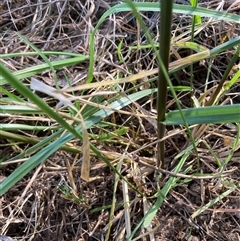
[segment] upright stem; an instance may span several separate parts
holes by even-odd
[[[162,61],[166,70],[168,70],[169,60],[169,55],[171,36],[172,8],[173,4],[172,0],[161,0],[160,7],[161,16],[159,25],[160,31],[159,50],[159,54]],[[167,95],[167,81],[164,74],[162,69],[159,64],[159,69],[158,92],[157,104],[158,116],[158,139],[162,139],[165,134],[165,124],[163,123],[165,120],[166,107]],[[164,141],[158,142],[157,161],[157,166],[161,166],[164,168],[165,165],[164,160]]]

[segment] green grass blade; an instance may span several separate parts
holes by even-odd
[[[12,130],[29,130],[33,131],[48,130],[56,130],[60,128],[57,126],[33,126],[25,124],[1,124],[0,122],[0,131],[3,130],[7,131]]]
[[[38,142],[34,145],[29,148],[25,151],[15,156],[8,160],[8,161],[12,161],[20,159],[31,155],[39,150],[40,150],[45,147],[45,146],[49,144],[61,136],[65,130],[63,129],[59,129],[58,131],[49,136]],[[6,138],[9,137],[9,133],[7,134],[4,133]],[[13,136],[12,139],[15,140],[16,136]],[[63,148],[64,150],[64,147]]]
[[[45,64],[41,64],[27,68],[25,68],[25,69],[13,72],[12,75],[13,75],[19,80],[30,77],[37,74],[41,73],[41,72],[46,70],[49,69],[49,66],[46,62]],[[52,61],[51,63],[53,67],[57,69],[60,68],[74,65],[75,64],[79,63],[88,59],[90,57],[83,55],[78,54],[80,56],[67,59],[61,60]],[[0,86],[6,84],[8,84],[8,80],[5,75],[4,77],[2,74],[3,65],[0,64]]]
[[[191,216],[192,219],[196,218],[196,217],[212,206],[216,203],[220,201],[225,197],[226,197],[230,194],[235,190],[238,188],[235,186],[228,189],[228,190],[219,195],[214,199],[209,202],[205,205],[193,213]]]
[[[67,133],[51,143],[46,147],[42,149],[37,153],[33,156],[29,158],[26,162],[21,165],[3,181],[0,185],[0,196],[7,192],[7,191],[27,174],[34,168],[41,164],[43,162],[51,155],[76,136],[71,133]],[[114,109],[120,109],[128,105],[137,100],[155,92],[156,92],[156,89],[151,90],[145,90],[132,94],[127,97],[124,97],[116,101],[108,106]],[[108,116],[114,112],[113,110],[100,110],[89,118],[84,121],[88,130],[90,128],[104,118]],[[103,155],[104,160],[115,172],[119,174],[118,172]],[[76,127],[74,132],[81,133],[81,125]],[[93,150],[98,156],[102,154],[92,146]]]
[[[58,56],[75,57],[79,57],[82,55],[78,53],[65,52],[51,51],[42,51],[40,52],[46,56]],[[0,59],[9,58],[20,57],[27,56],[37,56],[40,54],[36,52],[20,52],[18,53],[14,53],[0,54]],[[84,55],[83,55],[81,56],[86,56]]]
[[[213,123],[211,124],[231,123],[240,122],[240,104],[233,104],[235,105],[214,106],[195,108],[191,108],[182,110],[183,114],[187,121],[189,125],[198,124],[206,124]],[[165,124],[168,125],[183,125],[184,123],[181,116],[180,112],[177,109],[176,111],[172,111],[166,114],[166,120]]]
[[[240,45],[240,36],[237,37],[232,39],[224,43],[219,45],[211,50],[210,51],[210,55],[211,57],[225,51],[230,49],[236,46]]]
[[[34,103],[43,111],[52,118],[54,119],[67,130],[70,132],[71,132],[76,136],[81,139],[83,137],[77,132],[76,132],[74,128],[70,125],[60,116],[54,111],[44,102],[43,103],[42,99],[35,94],[20,81],[13,76],[8,70],[3,67],[1,70],[2,72],[3,77],[5,77],[12,86],[17,89],[17,91],[30,100]]]
[[[16,114],[41,114],[44,112],[39,109],[28,106],[26,104],[24,105],[0,105],[0,111],[1,113]]]
[[[169,179],[163,188],[164,189],[162,189],[158,191],[157,196],[158,197],[156,201],[146,214],[144,216],[138,224],[133,231],[131,235],[127,240],[127,241],[131,241],[131,240],[136,232],[140,227],[143,223],[144,228],[145,227],[150,225],[152,220],[155,216],[159,208],[166,197],[172,186],[174,186],[177,179],[176,177],[170,177]],[[189,155],[190,152],[188,151],[189,152],[185,152],[183,156],[174,171],[176,173],[178,173],[180,171],[186,160]]]
[[[17,34],[19,37],[20,38],[34,50],[35,50],[38,55],[42,57],[42,58],[48,65],[52,72],[55,82],[56,85],[57,81],[57,78],[56,71],[53,66],[51,62],[44,54],[43,52],[42,52],[34,45],[24,36],[17,32]]]
[[[232,21],[230,22],[240,23],[240,19],[238,15],[215,10],[213,9],[209,9],[201,7],[193,7],[189,5],[187,5],[173,4],[173,12],[175,13],[189,15],[197,15],[201,17],[206,17],[213,18],[217,20]],[[95,28],[98,29],[99,27],[106,18],[112,14],[116,13],[123,12],[131,11],[131,7],[127,4],[125,3],[121,3],[123,4],[118,4],[114,6],[105,12],[99,20],[98,23]],[[159,6],[159,3],[139,2],[135,2],[132,4],[134,4],[138,11],[160,12]]]

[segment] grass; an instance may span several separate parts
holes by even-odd
[[[5,224],[1,224],[1,235],[15,236],[11,231],[14,220],[20,216],[19,210],[26,211],[24,203],[30,205],[33,196],[35,205],[32,210],[35,219],[48,218],[51,212],[58,213],[58,208],[52,204],[45,207],[48,213],[44,213],[41,201],[46,195],[61,208],[61,199],[67,200],[69,206],[60,214],[64,216],[69,209],[80,214],[82,220],[91,220],[87,226],[75,214],[70,237],[66,237],[67,222],[64,223],[65,231],[59,233],[60,240],[83,240],[90,236],[98,239],[102,234],[105,240],[134,240],[148,236],[152,239],[161,237],[166,240],[169,235],[166,230],[161,234],[159,227],[164,227],[155,220],[161,219],[160,213],[178,190],[184,190],[189,200],[183,199],[179,191],[178,200],[191,202],[192,208],[188,216],[193,222],[184,226],[186,240],[197,235],[195,221],[207,211],[215,210],[221,205],[226,210],[225,200],[231,201],[230,194],[237,198],[239,194],[239,178],[235,174],[237,167],[235,154],[239,152],[240,128],[240,106],[238,98],[240,72],[239,67],[240,37],[234,35],[234,27],[240,24],[239,15],[199,6],[197,1],[191,1],[191,5],[172,4],[168,1],[162,1],[161,7],[166,16],[161,13],[160,30],[153,24],[155,14],[159,12],[159,3],[125,1],[107,9],[96,22],[83,25],[89,30],[90,25],[94,26],[81,43],[79,52],[69,52],[64,43],[59,52],[50,48],[44,52],[27,33],[16,33],[15,37],[27,50],[1,54],[0,77],[0,88],[2,95],[0,102],[0,110],[3,121],[0,125],[1,147],[5,150],[1,157],[1,174],[4,178],[0,185],[0,193],[14,208],[10,211],[3,209],[2,218],[8,216]],[[40,221],[30,227],[22,240],[47,240],[40,234],[51,229]],[[38,179],[39,173],[57,179],[46,194],[37,196],[33,188],[36,182],[46,186],[45,180]],[[202,202],[196,204],[187,189],[192,183],[200,185],[201,190],[196,194]],[[129,37],[122,34],[119,38],[114,29],[119,28],[120,15],[124,27],[126,20],[135,26],[127,25]],[[214,46],[210,36],[204,44],[202,38],[208,35],[211,28],[216,29],[221,25],[223,30],[215,36]],[[96,186],[100,186],[99,181],[108,188],[108,197],[99,195]],[[109,20],[114,32],[104,37],[100,34]],[[178,237],[180,230],[172,230],[175,240],[183,240]],[[91,11],[91,2],[87,1],[84,9]],[[49,14],[50,3],[42,10],[45,14]],[[12,203],[8,198],[10,194],[18,197]],[[226,29],[230,22],[233,26],[232,32]],[[105,221],[96,220],[95,214],[99,215]],[[183,16],[176,22],[176,16]],[[77,229],[74,219],[80,225]],[[6,28],[0,32],[7,34]],[[41,187],[41,193],[45,193],[45,189]],[[21,192],[14,189],[20,186]],[[54,33],[55,24],[50,32]],[[83,50],[84,42],[88,47]],[[212,189],[208,185],[215,183]],[[210,194],[206,194],[206,185]],[[38,32],[37,25],[32,25]],[[222,59],[227,64],[221,65]],[[48,239],[52,237],[49,230]],[[160,33],[160,44],[157,42]],[[86,81],[80,84],[81,78]],[[202,65],[205,72],[201,73]],[[23,186],[27,179],[28,185]],[[132,34],[135,28],[137,34]],[[169,29],[165,28],[168,23]]]

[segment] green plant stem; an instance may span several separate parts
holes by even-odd
[[[193,83],[193,62],[190,66],[190,85],[192,90],[191,91],[191,98],[193,95],[194,86]],[[192,22],[191,37],[191,42],[194,42],[194,35],[196,20],[196,15],[193,15]],[[194,7],[197,7],[198,1],[198,0],[194,1],[191,1],[191,5]],[[191,56],[193,54],[193,50],[191,48],[190,53]]]
[[[166,70],[168,70],[169,60],[169,53],[171,38],[170,34],[171,32],[172,5],[173,6],[172,0],[162,0],[160,4],[161,14],[160,29],[159,54],[164,66]],[[159,69],[158,92],[157,102],[158,118],[158,140],[162,139],[165,133],[165,124],[163,123],[165,120],[166,107],[167,95],[167,82],[166,77],[162,69],[159,64]],[[158,144],[157,161],[157,165],[158,167],[162,166],[164,169],[164,141],[160,141]]]

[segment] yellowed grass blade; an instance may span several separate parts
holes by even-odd
[[[158,73],[158,68],[155,68],[155,69],[147,71],[143,71],[137,74],[131,75],[131,76],[119,79],[92,83],[84,84],[78,86],[72,87],[67,88],[62,90],[55,90],[59,93],[64,93],[82,90],[98,88],[99,87],[112,85],[125,83],[132,82],[145,77],[153,75]],[[193,63],[209,57],[210,56],[210,52],[206,48],[206,50],[200,52],[192,55],[185,58],[180,59],[169,64],[169,70],[180,68],[181,66],[185,66],[191,63]]]
[[[71,97],[73,96],[67,95],[58,91],[54,88],[49,86],[38,80],[34,78],[31,78],[31,89],[44,93],[51,96],[60,101],[63,105],[68,106],[75,110],[78,114],[80,118],[82,127],[83,147],[82,146],[83,154],[82,164],[81,173],[81,178],[85,181],[89,182],[90,164],[90,154],[89,141],[87,129],[83,118],[81,114],[71,102]]]
[[[81,177],[84,181],[88,182],[89,181],[90,171],[90,147],[88,135],[87,129],[85,123],[81,114],[79,114],[80,117],[82,121],[81,126],[82,124],[82,128],[83,144],[82,148],[83,152],[83,155],[81,171]]]

